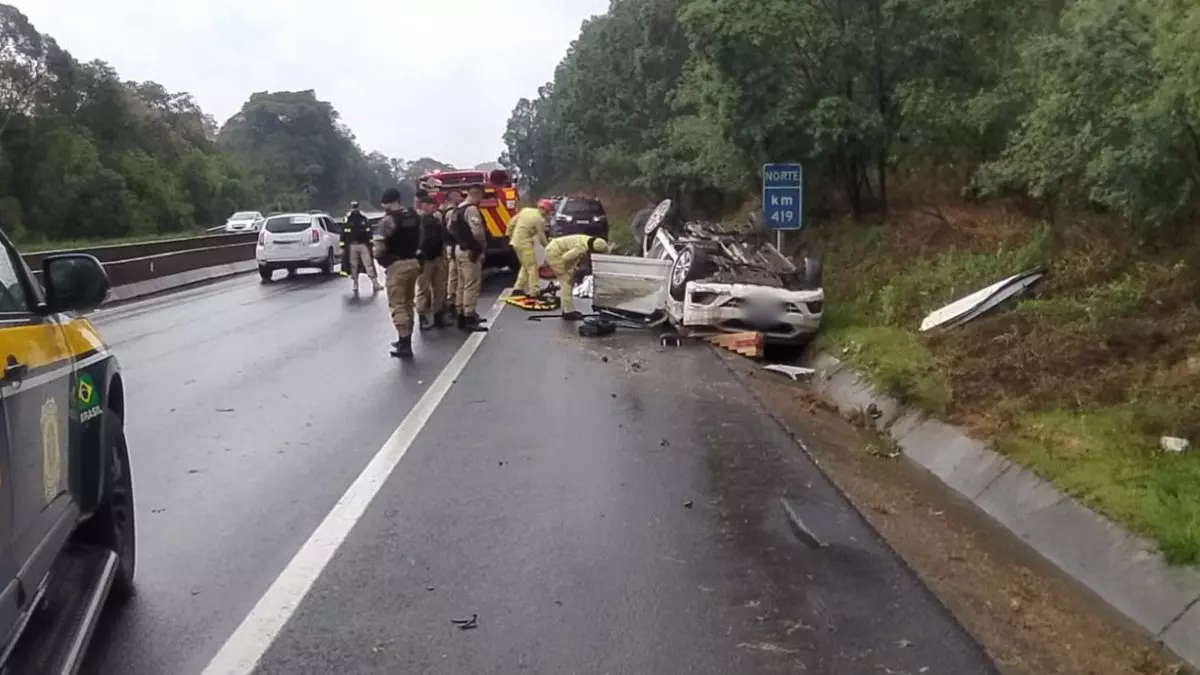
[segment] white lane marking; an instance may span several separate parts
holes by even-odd
[[[202,675],[249,675],[294,613],[317,579],[386,481],[488,334],[479,332],[470,335],[405,418],[363,470],[225,643],[204,670]],[[487,315],[487,326],[493,326],[505,303],[499,298]]]

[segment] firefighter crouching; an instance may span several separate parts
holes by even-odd
[[[608,243],[603,239],[582,234],[557,237],[550,241],[546,248],[546,260],[556,275],[560,288],[560,299],[563,312],[562,319],[570,321],[578,320],[583,316],[574,310],[573,301],[574,278],[579,265],[585,257],[591,253],[606,253],[609,249]]]
[[[445,253],[445,226],[435,200],[426,193],[420,192],[416,200],[416,207],[421,219],[422,235],[421,256],[422,268],[416,291],[416,309],[422,331],[446,327],[445,304],[448,283],[447,279],[448,263]]]
[[[358,201],[350,203],[351,209],[347,215],[342,237],[343,253],[347,261],[347,271],[352,280],[353,292],[358,294],[359,286],[359,274],[365,271],[371,282],[374,293],[383,290],[377,279],[377,273],[371,251],[372,233],[367,217],[361,213]]]
[[[458,280],[455,299],[458,311],[458,328],[466,330],[474,330],[483,322],[476,310],[481,287],[482,267],[486,244],[486,232],[484,219],[478,204],[482,200],[483,190],[481,186],[471,186],[468,191],[467,199],[454,211],[454,237],[456,241],[456,249],[455,258]]]
[[[388,303],[392,322],[398,337],[391,355],[398,358],[407,358],[412,356],[413,305],[416,286],[421,268],[421,252],[422,237],[420,217],[416,212],[403,206],[399,190],[390,187],[383,194],[381,201],[386,214],[380,224],[379,232],[375,239],[375,257],[384,268]]]
[[[442,218],[446,228],[446,237],[445,258],[447,262],[447,276],[446,317],[447,321],[457,322],[457,312],[458,266],[455,258],[456,242],[454,231],[455,224],[454,220],[456,211],[462,200],[462,193],[454,189],[446,193],[446,198],[441,210]]]
[[[546,219],[555,208],[551,200],[540,200],[535,208],[524,208],[512,219],[509,229],[511,245],[518,259],[520,266],[512,295],[517,296],[537,296],[540,289],[535,244],[540,244],[543,248],[547,245],[546,228]]]

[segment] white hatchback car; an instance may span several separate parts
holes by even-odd
[[[317,268],[326,276],[333,276],[341,256],[339,245],[340,240],[339,229],[327,213],[292,213],[272,215],[266,219],[259,233],[256,256],[260,275],[264,283],[271,281],[276,270],[286,269],[290,275],[300,268]]]
[[[262,213],[256,211],[236,212],[228,218],[226,223],[223,227],[224,231],[230,233],[254,231],[260,227],[264,218]]]

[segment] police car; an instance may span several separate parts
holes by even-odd
[[[0,444],[0,673],[75,673],[107,599],[124,599],[132,594],[136,551],[133,492],[124,429],[125,397],[122,377],[116,360],[91,323],[80,314],[101,305],[110,287],[105,271],[95,257],[84,254],[51,255],[43,259],[40,283],[6,237],[0,232],[0,355],[5,362],[0,385],[0,417],[4,421]]]

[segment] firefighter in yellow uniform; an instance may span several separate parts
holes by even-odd
[[[609,249],[608,243],[603,239],[584,234],[577,234],[558,237],[550,241],[546,248],[546,260],[556,275],[560,289],[561,306],[563,311],[562,318],[569,321],[579,320],[582,315],[574,310],[573,295],[574,278],[580,263],[591,253],[606,253]]]
[[[461,329],[473,332],[483,321],[477,313],[477,305],[481,286],[482,266],[486,248],[486,227],[483,215],[478,204],[482,200],[483,186],[474,185],[469,188],[466,200],[455,210],[453,234],[455,241],[455,258],[458,282],[455,297],[458,312],[457,325]]]
[[[415,211],[402,205],[400,192],[395,188],[389,188],[382,194],[381,201],[386,212],[374,242],[374,255],[384,269],[389,312],[398,338],[393,344],[392,356],[402,359],[412,357],[413,305],[416,285],[421,269],[421,253],[422,236],[420,218]]]
[[[445,254],[445,228],[441,213],[437,209],[436,200],[424,192],[417,195],[416,209],[421,218],[422,236],[422,268],[416,291],[416,308],[422,332],[431,328],[446,328],[445,305],[447,286],[447,262]]]
[[[458,268],[455,256],[455,237],[454,232],[456,211],[462,200],[462,193],[456,190],[447,192],[445,201],[440,211],[446,228],[446,238],[445,257],[447,261],[447,285],[445,305],[446,309],[446,318],[451,321],[457,321],[457,313]]]
[[[520,266],[512,295],[517,296],[537,296],[539,289],[539,279],[535,243],[545,247],[548,243],[546,235],[546,219],[555,207],[550,200],[540,200],[536,208],[523,208],[511,221],[509,227],[510,243],[518,259]]]

